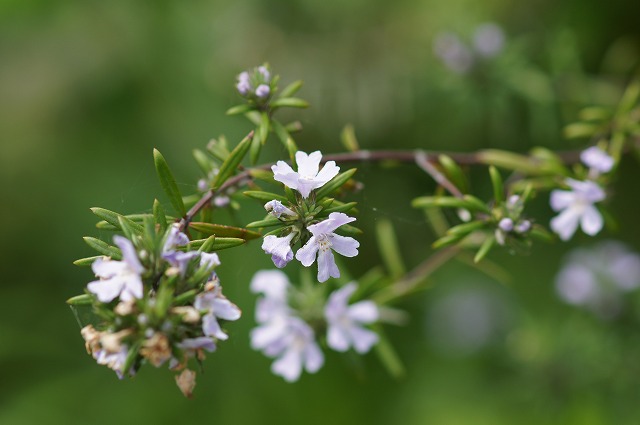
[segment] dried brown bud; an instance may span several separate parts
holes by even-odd
[[[96,350],[100,349],[99,340],[100,342],[100,333],[92,325],[88,325],[81,329],[81,334],[85,341],[85,346],[88,354],[93,354]]]
[[[129,315],[133,313],[135,309],[135,302],[132,300],[128,301],[122,301],[116,305],[115,309],[114,307],[114,312],[120,316],[124,316]]]
[[[189,369],[184,369],[180,374],[175,376],[176,383],[181,391],[186,397],[191,398],[193,390],[196,384],[195,378],[197,373]]]
[[[158,367],[171,357],[172,352],[167,338],[163,333],[155,332],[153,336],[145,341],[140,351],[141,355],[146,358],[156,367]]]
[[[197,309],[193,307],[189,306],[178,306],[180,307],[175,307],[170,311],[173,313],[182,316],[182,321],[186,323],[194,324],[200,322],[200,315]]]

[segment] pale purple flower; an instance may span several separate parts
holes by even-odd
[[[289,216],[295,216],[296,213],[277,200],[273,200],[268,202],[264,205],[265,210],[276,218],[280,218],[283,214]]]
[[[379,319],[379,311],[377,305],[372,301],[366,300],[349,305],[349,299],[357,289],[357,285],[352,282],[332,293],[328,298],[324,313],[328,325],[327,342],[328,346],[337,351],[343,352],[352,347],[360,354],[368,352],[374,344],[378,342],[378,334],[362,326],[364,324],[371,324]]]
[[[614,166],[614,159],[610,156],[603,150],[596,146],[593,146],[581,152],[580,157],[581,161],[591,169],[591,171],[596,173],[596,174],[609,172]]]
[[[232,303],[222,294],[220,286],[216,286],[213,290],[202,293],[197,296],[194,303],[195,308],[202,311],[206,311],[202,318],[203,326],[203,331],[206,336],[212,336],[221,340],[225,340],[229,338],[222,330],[217,320],[218,318],[229,321],[234,321],[240,318],[241,314],[240,310],[236,305]]]
[[[162,258],[164,259],[179,270],[180,275],[184,277],[186,273],[189,264],[193,259],[199,255],[199,251],[191,251],[187,252],[177,251],[170,251],[162,254]]]
[[[473,43],[475,48],[479,55],[488,58],[496,56],[503,50],[505,41],[504,31],[495,23],[486,23],[477,27],[473,36]]]
[[[221,263],[217,254],[218,253],[211,253],[201,252],[200,255],[200,267],[204,267],[211,268],[219,266]]]
[[[573,189],[569,191],[559,190],[555,190],[551,192],[550,202],[551,208],[555,211],[562,211],[559,215],[552,219],[550,224],[553,231],[557,233],[563,241],[569,240],[575,232],[579,224],[584,232],[592,236],[598,233],[603,228],[603,219],[600,213],[594,205],[596,203],[605,199],[605,193],[602,188],[592,181],[579,181],[567,178],[566,183]]]
[[[189,355],[200,349],[210,352],[214,352],[216,349],[216,345],[214,340],[210,337],[197,337],[195,338],[187,338],[176,344],[179,349],[186,351]]]
[[[531,228],[531,222],[528,220],[524,220],[520,222],[515,226],[515,231],[520,234],[528,232]]]
[[[277,317],[290,315],[290,309],[287,302],[288,294],[288,290],[290,283],[286,275],[282,272],[278,270],[261,270],[256,273],[251,281],[250,288],[253,293],[258,293],[264,296],[257,301],[255,316],[258,323],[265,323]]]
[[[459,74],[464,74],[468,72],[473,65],[474,59],[471,51],[459,38],[456,34],[449,32],[445,32],[437,35],[433,44],[433,48],[435,53],[449,69]]]
[[[265,84],[261,84],[256,88],[255,92],[256,96],[260,98],[266,98],[270,93],[270,87]]]
[[[105,303],[110,302],[114,299],[119,296],[122,301],[127,301],[142,298],[143,294],[143,283],[140,275],[144,270],[139,260],[134,246],[131,241],[124,237],[117,235],[114,238],[114,243],[122,250],[123,261],[117,261],[109,259],[99,258],[94,261],[92,265],[92,269],[95,275],[101,279],[90,283],[86,286],[89,291],[97,296],[98,300]]]
[[[271,255],[273,263],[279,268],[283,268],[293,259],[294,255],[290,245],[291,242],[296,233],[291,233],[284,237],[277,237],[274,235],[269,235],[264,238],[262,248],[266,253]]]
[[[618,314],[622,306],[622,294],[635,290],[640,286],[640,255],[631,251],[622,243],[611,241],[604,241],[590,248],[582,248],[573,250],[567,257],[562,268],[558,273],[555,280],[556,290],[561,299],[569,304],[585,307],[604,318],[609,318]]]
[[[179,223],[175,223],[170,226],[165,242],[163,245],[162,253],[173,251],[175,247],[187,245],[189,243],[189,239],[186,234],[185,234],[179,230]]]
[[[221,195],[214,197],[213,201],[213,205],[219,208],[222,208],[227,206],[230,204],[231,200],[229,196]]]
[[[508,218],[502,218],[498,224],[498,226],[501,230],[505,232],[509,232],[513,230],[514,226],[513,220],[512,219],[507,217]]]
[[[128,352],[128,347],[122,344],[118,352],[111,352],[105,349],[101,349],[97,350],[92,354],[94,358],[98,364],[105,365],[111,369],[115,371],[119,379],[123,379],[124,375],[123,367],[124,368]]]
[[[271,77],[271,76],[270,72],[266,66],[259,66],[258,69],[258,71],[262,76],[264,80],[264,81],[269,82]]]
[[[246,96],[249,92],[251,89],[250,78],[248,72],[244,72],[240,73],[237,78],[238,80],[236,87],[238,91],[242,96]]]
[[[314,373],[318,371],[324,363],[324,358],[323,354],[315,340],[315,335],[313,329],[304,321],[296,317],[290,317],[286,322],[286,331],[279,338],[264,349],[264,354],[270,357],[278,357],[272,365],[271,369],[274,374],[281,376],[288,382],[293,382],[299,379],[303,369],[310,373]]]
[[[337,228],[345,224],[355,221],[355,218],[350,217],[343,213],[334,212],[329,215],[329,218],[319,223],[309,226],[308,229],[313,235],[302,248],[297,251],[296,258],[306,267],[310,266],[314,263],[317,253],[318,263],[318,282],[325,282],[329,277],[340,278],[340,272],[335,262],[332,250],[343,256],[352,257],[358,255],[359,242],[352,238],[339,235],[334,233]]]
[[[336,166],[335,161],[328,161],[320,171],[319,170],[322,155],[320,151],[315,151],[308,155],[302,151],[298,151],[295,155],[298,171],[296,173],[285,161],[279,161],[271,167],[274,174],[274,179],[297,191],[306,199],[312,190],[322,187],[339,173],[340,168]]]

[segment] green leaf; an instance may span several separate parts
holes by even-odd
[[[67,304],[75,306],[90,305],[92,304],[93,300],[93,296],[92,296],[88,294],[84,294],[76,296],[69,298],[66,302]]]
[[[285,204],[289,204],[289,200],[285,197],[281,195],[273,193],[262,191],[244,191],[243,194],[253,199],[255,199],[265,203],[270,201],[275,200],[279,201]]]
[[[488,149],[477,153],[478,162],[485,164],[507,169],[519,171],[528,174],[537,175],[550,174],[554,174],[553,168],[549,169],[544,163],[538,160],[530,158],[528,156],[506,151],[494,149]]]
[[[74,261],[73,264],[77,266],[85,267],[87,266],[91,266],[95,260],[99,258],[103,258],[102,254],[101,256],[95,256],[83,258]]]
[[[156,149],[154,149],[153,154],[156,171],[162,187],[174,208],[180,216],[184,216],[186,213],[186,209],[184,205],[180,191],[166,161],[160,152]]]
[[[622,97],[618,106],[617,114],[620,115],[626,113],[630,111],[634,108],[637,103],[640,96],[640,80],[633,80],[627,87]]]
[[[488,212],[488,207],[478,199],[469,195],[465,195],[462,199],[453,197],[439,196],[428,196],[415,198],[411,203],[414,208],[448,207],[449,208],[461,208],[476,211]]]
[[[213,183],[213,188],[218,188],[230,177],[234,174],[251,145],[253,137],[253,131],[238,144],[221,166],[219,171]]]
[[[244,244],[246,241],[240,238],[220,237],[216,237],[213,243],[209,252],[221,250],[238,246]],[[208,239],[197,239],[199,240],[194,240],[189,243],[189,246],[194,249],[200,248]]]
[[[255,168],[249,170],[249,175],[253,178],[267,182],[267,183],[276,184],[280,185],[282,183],[274,181],[274,175],[272,171],[271,170],[267,170]]]
[[[290,135],[286,128],[278,121],[273,119],[271,121],[271,125],[274,131],[278,137],[285,147],[287,146],[287,141],[290,137]]]
[[[390,375],[395,378],[399,379],[405,376],[405,369],[395,350],[384,333],[381,326],[376,326],[375,330],[379,337],[379,342],[373,347],[379,359]]]
[[[153,205],[153,215],[155,224],[160,227],[160,233],[164,233],[167,228],[167,218],[163,207],[161,203],[155,198]]]
[[[378,246],[381,256],[388,271],[392,278],[398,278],[402,276],[406,273],[406,269],[402,259],[400,250],[396,235],[392,225],[390,221],[386,219],[381,219],[376,224],[376,233]]]
[[[293,138],[289,137],[287,140],[286,145],[287,150],[291,161],[294,162],[295,158],[295,154],[298,150],[298,148]]]
[[[353,236],[357,236],[363,234],[363,231],[357,227],[346,224],[341,226],[340,226],[338,230],[338,233],[342,233],[346,235]]]
[[[258,162],[261,150],[263,145],[259,137],[255,137],[252,141],[251,143],[250,152],[250,158],[252,165],[254,165]]]
[[[355,132],[353,125],[347,124],[343,129],[341,133],[341,140],[343,145],[348,151],[353,152],[360,150],[359,144],[356,137]]]
[[[309,103],[306,101],[299,98],[291,97],[283,97],[285,98],[280,98],[270,103],[271,109],[276,109],[282,107],[305,108],[309,107]]]
[[[432,246],[434,249],[438,249],[456,244],[467,236],[466,234],[449,234],[440,238],[433,243]]]
[[[119,219],[122,217],[127,221],[130,227],[134,229],[137,234],[143,234],[143,228],[141,225],[134,222],[130,219],[118,213],[105,209],[97,207],[90,208],[91,212],[118,230],[122,230]],[[142,215],[133,215],[135,216],[142,220]],[[101,229],[100,223],[96,226]]]
[[[174,305],[183,305],[194,300],[196,296],[200,291],[197,289],[192,289],[180,294],[175,296],[174,301]]]
[[[290,133],[296,133],[302,131],[303,127],[301,122],[296,120],[285,125],[286,130]]]
[[[244,114],[248,112],[253,110],[253,107],[247,104],[240,104],[234,106],[230,108],[226,111],[226,115],[231,116],[235,115]]]
[[[320,199],[331,194],[337,190],[343,185],[356,173],[357,169],[354,168],[339,174],[330,181],[316,191],[316,199]]]
[[[207,145],[207,149],[213,156],[219,160],[224,162],[228,158],[229,154],[227,139],[223,136],[221,136],[217,139],[211,139]]]
[[[279,225],[283,224],[280,220],[274,217],[270,217],[268,218],[263,220],[257,221],[252,222],[246,225],[247,228],[257,228],[270,227]]]
[[[261,234],[242,228],[210,223],[198,222],[191,222],[188,226],[206,235],[214,235],[218,237],[229,237],[240,238],[247,240],[255,239],[261,237]]]
[[[442,154],[438,158],[440,164],[443,168],[447,176],[452,183],[463,192],[466,192],[468,189],[468,185],[466,177],[464,173],[457,163],[450,157],[446,155]]]
[[[489,171],[492,183],[494,198],[497,204],[501,204],[504,200],[504,188],[502,178],[499,173],[495,166],[491,165],[489,168]]]
[[[90,237],[83,237],[83,240],[92,248],[104,255],[110,257],[115,260],[121,260],[122,256],[121,251],[116,247],[112,246],[101,240],[96,238]]]
[[[281,92],[280,97],[284,98],[288,98],[292,96],[301,88],[303,84],[303,80],[297,80],[286,86]]]
[[[269,115],[264,111],[261,115],[261,120],[257,130],[256,135],[262,145],[264,145],[268,137],[270,129],[270,120]]]
[[[331,207],[332,208],[327,208],[322,210],[323,215],[325,214],[329,214],[335,212],[341,212],[345,213],[350,211],[354,209],[354,208],[357,204],[357,202],[351,202],[349,203],[341,204]]]
[[[205,175],[208,175],[215,165],[209,156],[203,151],[195,148],[192,152],[194,158],[201,170]]]
[[[486,223],[482,221],[471,221],[473,222],[463,223],[448,229],[447,233],[451,235],[463,235],[465,236],[484,227]]]
[[[134,227],[133,226],[138,224],[135,223],[123,216],[118,217],[118,218],[120,226],[124,234],[128,239],[133,240],[134,236],[136,235],[136,231]]]
[[[489,234],[477,252],[474,258],[474,262],[477,263],[481,261],[488,253],[494,245],[496,241],[494,236]]]
[[[565,138],[569,139],[580,138],[589,138],[599,131],[601,127],[600,125],[590,123],[582,122],[577,122],[565,126],[563,131]]]
[[[296,193],[292,189],[285,185],[284,188],[285,195],[287,199],[292,205],[297,205],[298,201],[296,197]]]
[[[132,345],[127,354],[122,370],[124,375],[128,375],[131,368],[134,364],[138,356],[139,351],[142,343],[138,341],[133,344]]]

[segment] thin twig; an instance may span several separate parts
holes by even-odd
[[[463,198],[462,192],[440,172],[437,169],[430,161],[427,154],[424,152],[418,151],[415,156],[415,161],[418,166],[424,171],[432,177],[439,185],[443,187],[448,191],[454,196],[461,199]]]

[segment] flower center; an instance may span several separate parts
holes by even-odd
[[[322,235],[318,237],[317,242],[319,246],[319,249],[323,251],[324,252],[329,251],[332,245],[332,244],[330,240],[330,235],[324,234],[322,234]]]

